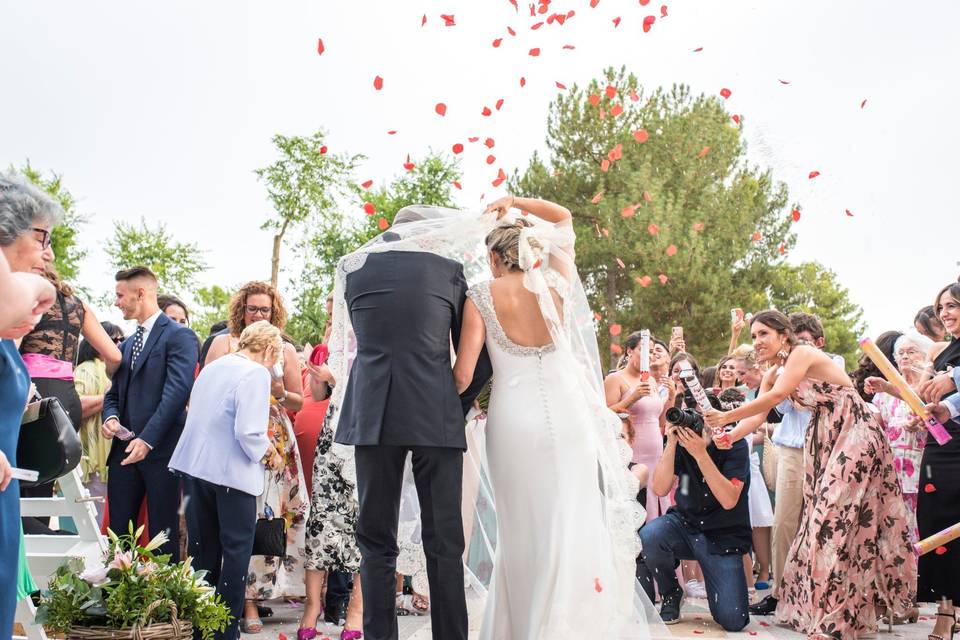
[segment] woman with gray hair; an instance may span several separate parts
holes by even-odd
[[[51,229],[59,221],[62,211],[57,204],[21,177],[0,173],[0,281],[4,298],[13,289],[6,286],[8,281],[21,278],[15,274],[34,274],[34,279],[26,278],[27,286],[34,286],[38,299],[30,302],[30,313],[25,317],[14,318],[14,324],[0,326],[0,374],[0,629],[7,633],[12,629],[18,590],[18,562],[21,536],[18,480],[12,478],[12,467],[17,466],[16,454],[21,418],[26,403],[30,381],[24,364],[12,339],[23,335],[23,328],[36,322],[36,315],[45,310],[36,306],[42,301],[47,307],[53,301],[52,286],[48,288],[38,285],[36,278],[43,276],[46,257],[53,258],[49,241]]]

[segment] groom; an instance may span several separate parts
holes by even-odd
[[[368,640],[397,640],[398,634],[395,605],[398,516],[405,459],[410,451],[422,516],[422,536],[430,586],[433,640],[467,640],[467,618],[462,560],[464,541],[461,507],[463,453],[466,448],[464,416],[492,371],[484,352],[471,388],[458,397],[451,367],[450,340],[457,347],[467,286],[462,265],[436,254],[412,251],[388,251],[368,254],[364,266],[346,276],[345,298],[357,343],[357,354],[349,376],[335,440],[340,444],[354,445],[359,503],[356,536],[362,559],[360,568],[365,636]],[[399,211],[392,228],[421,218],[417,210],[409,207]],[[399,239],[399,235],[388,230],[383,240]]]

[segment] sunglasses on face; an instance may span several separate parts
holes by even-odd
[[[41,248],[45,250],[50,247],[52,242],[52,238],[49,230],[40,228],[32,227],[31,230],[35,233],[40,235],[36,238],[41,245]]]
[[[252,315],[260,315],[268,317],[272,314],[272,307],[260,307],[252,305],[245,305],[246,312]]]

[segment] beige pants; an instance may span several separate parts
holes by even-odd
[[[772,529],[772,559],[774,576],[773,597],[778,598],[784,569],[791,545],[797,534],[799,528],[802,503],[804,472],[803,450],[781,446],[777,446],[778,463],[776,480],[774,517]]]

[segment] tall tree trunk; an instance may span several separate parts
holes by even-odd
[[[605,294],[606,300],[606,320],[611,323],[615,321],[613,314],[616,307],[617,296],[616,277],[616,273],[613,268],[607,269],[606,280],[606,290]],[[620,356],[611,349],[610,352],[610,369],[615,369]],[[615,344],[620,345],[621,336],[611,336],[611,344]]]
[[[280,260],[280,252],[282,241],[288,226],[290,220],[285,220],[279,231],[273,238],[273,244],[271,266],[271,286],[276,290],[278,287],[278,280]]]

